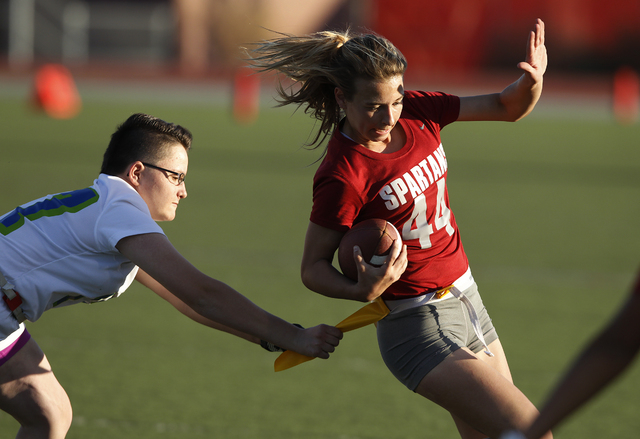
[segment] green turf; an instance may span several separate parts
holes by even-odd
[[[550,120],[539,113],[519,123],[459,123],[447,128],[442,135],[449,162],[450,197],[477,282],[504,344],[517,385],[538,405],[573,355],[606,320],[622,301],[639,261],[640,185],[640,126],[620,126],[609,120]],[[28,327],[47,355],[72,401],[75,417],[68,438],[242,438],[365,439],[457,437],[448,413],[406,390],[387,371],[380,358],[372,327],[347,334],[339,349],[329,361],[316,360],[277,374],[273,372],[274,355],[238,339],[194,325],[141,286],[133,286],[122,298],[95,306],[80,305],[50,312]],[[0,102],[2,164],[0,212],[43,195],[90,185],[97,174],[109,134],[132,112],[143,111],[188,126],[195,138],[187,182],[188,195],[173,223],[161,224],[176,247],[206,273],[226,281],[263,307],[287,319],[306,325],[336,323],[360,306],[356,303],[327,299],[305,290],[299,279],[299,264],[311,201],[311,181],[319,153],[301,150],[314,122],[289,110],[263,109],[255,125],[236,125],[225,107],[201,105],[88,101],[79,117],[68,121],[54,121],[31,111],[21,100],[4,97]],[[598,438],[634,437],[640,425],[637,414],[640,366],[635,365],[622,379],[558,430],[556,437]],[[0,437],[12,437],[18,424],[0,412]]]

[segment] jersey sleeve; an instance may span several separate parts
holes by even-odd
[[[441,92],[411,91],[406,91],[404,103],[407,113],[411,113],[428,123],[439,125],[437,131],[458,119],[460,110],[460,98],[457,96]]]
[[[97,222],[95,227],[96,239],[101,247],[107,249],[115,249],[116,244],[122,239],[129,236],[151,233],[159,233],[164,234],[162,228],[152,219],[147,206],[142,199],[138,199],[134,197],[120,197],[114,200],[107,206]]]
[[[360,209],[363,203],[358,191],[343,177],[335,175],[319,174],[314,182],[313,199],[313,205],[310,220],[317,225],[338,231],[345,232],[350,228]]]

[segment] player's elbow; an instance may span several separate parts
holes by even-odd
[[[536,106],[539,96],[529,97],[525,99],[515,99],[508,101],[501,101],[501,111],[503,115],[502,120],[509,122],[516,122],[522,119],[531,113]]]
[[[301,280],[304,286],[310,290],[319,293],[326,290],[327,285],[326,278],[327,277],[325,269],[322,264],[322,261],[315,261],[311,262],[303,260],[301,267]]]
[[[303,262],[301,265],[300,274],[303,285],[309,289],[313,290],[312,285],[313,287],[313,276],[311,268],[306,264]]]
[[[531,109],[527,109],[523,111],[518,111],[510,113],[509,112],[506,118],[505,121],[510,122],[516,122],[521,120],[528,115],[531,111]]]

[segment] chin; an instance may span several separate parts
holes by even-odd
[[[380,142],[384,141],[389,137],[390,133],[390,132],[381,133],[375,132],[370,136],[369,140],[375,142]]]
[[[157,215],[153,217],[153,220],[157,222],[164,222],[171,221],[175,219],[175,214],[169,214],[167,215]]]

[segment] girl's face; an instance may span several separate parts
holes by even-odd
[[[179,201],[187,196],[186,186],[184,182],[176,185],[178,179],[176,175],[153,167],[145,166],[142,163],[139,173],[139,185],[135,188],[148,205],[152,218],[156,221],[169,221],[174,220]],[[174,146],[170,147],[168,155],[156,163],[149,163],[152,165],[176,172],[186,174],[188,166],[188,156],[187,152],[183,146],[177,143]]]
[[[390,135],[398,120],[402,111],[404,94],[403,75],[396,75],[384,80],[357,79],[355,83],[356,92],[352,100],[347,101],[341,89],[335,88],[335,96],[338,103],[346,115],[343,132],[356,142],[372,150],[378,150],[390,142]]]

